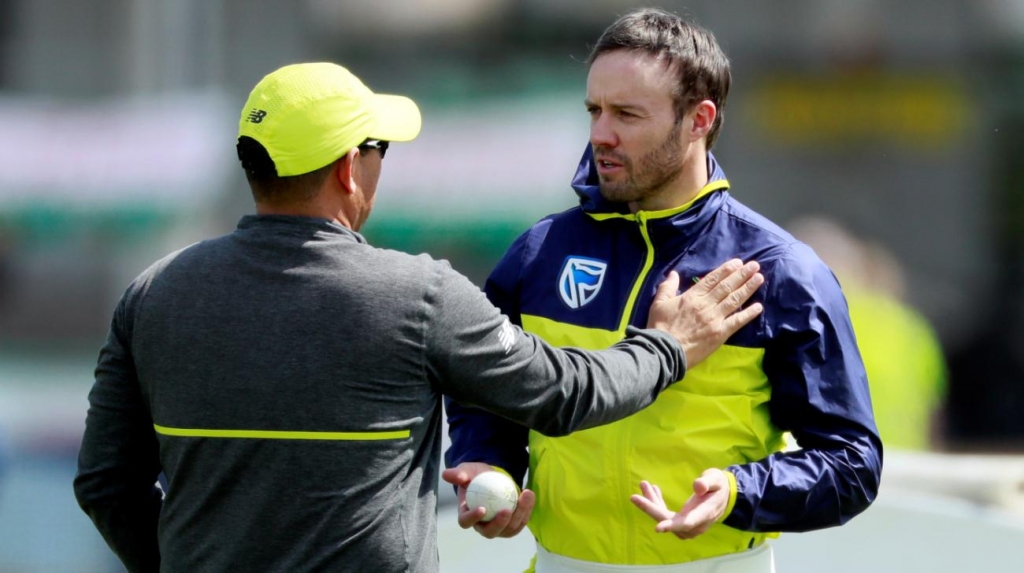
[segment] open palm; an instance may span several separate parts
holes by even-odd
[[[709,469],[693,482],[694,493],[677,513],[672,511],[666,505],[660,487],[647,481],[640,481],[641,495],[631,495],[631,502],[655,520],[657,532],[671,532],[681,539],[692,539],[704,533],[723,516],[728,503],[730,494],[728,478],[721,469]]]

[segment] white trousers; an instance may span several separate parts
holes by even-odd
[[[759,547],[739,553],[684,563],[664,565],[619,565],[577,560],[552,553],[537,545],[536,573],[775,573],[773,554],[769,543],[764,543]]]

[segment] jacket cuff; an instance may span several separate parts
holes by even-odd
[[[631,325],[626,327],[625,338],[631,338],[636,337],[645,338],[671,354],[671,358],[662,351],[663,361],[663,366],[671,369],[674,373],[673,383],[683,379],[688,369],[685,352],[677,339],[667,332],[658,329],[650,328],[642,329]]]
[[[738,491],[737,481],[735,476],[731,471],[725,470],[722,472],[727,476],[729,487],[729,497],[727,505],[721,517],[716,522],[722,522],[730,515],[734,508],[737,499]]]

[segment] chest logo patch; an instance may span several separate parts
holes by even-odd
[[[591,258],[570,256],[566,258],[559,276],[558,285],[558,291],[561,298],[570,308],[577,309],[593,301],[601,289],[607,268],[607,262]]]

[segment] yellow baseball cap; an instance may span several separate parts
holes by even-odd
[[[333,63],[303,63],[283,67],[265,76],[253,89],[242,111],[239,123],[239,138],[248,137],[262,144],[280,177],[304,174],[326,166],[368,139],[392,141],[412,141],[418,134],[422,125],[419,109],[411,99],[402,96],[375,94],[347,69]]]

